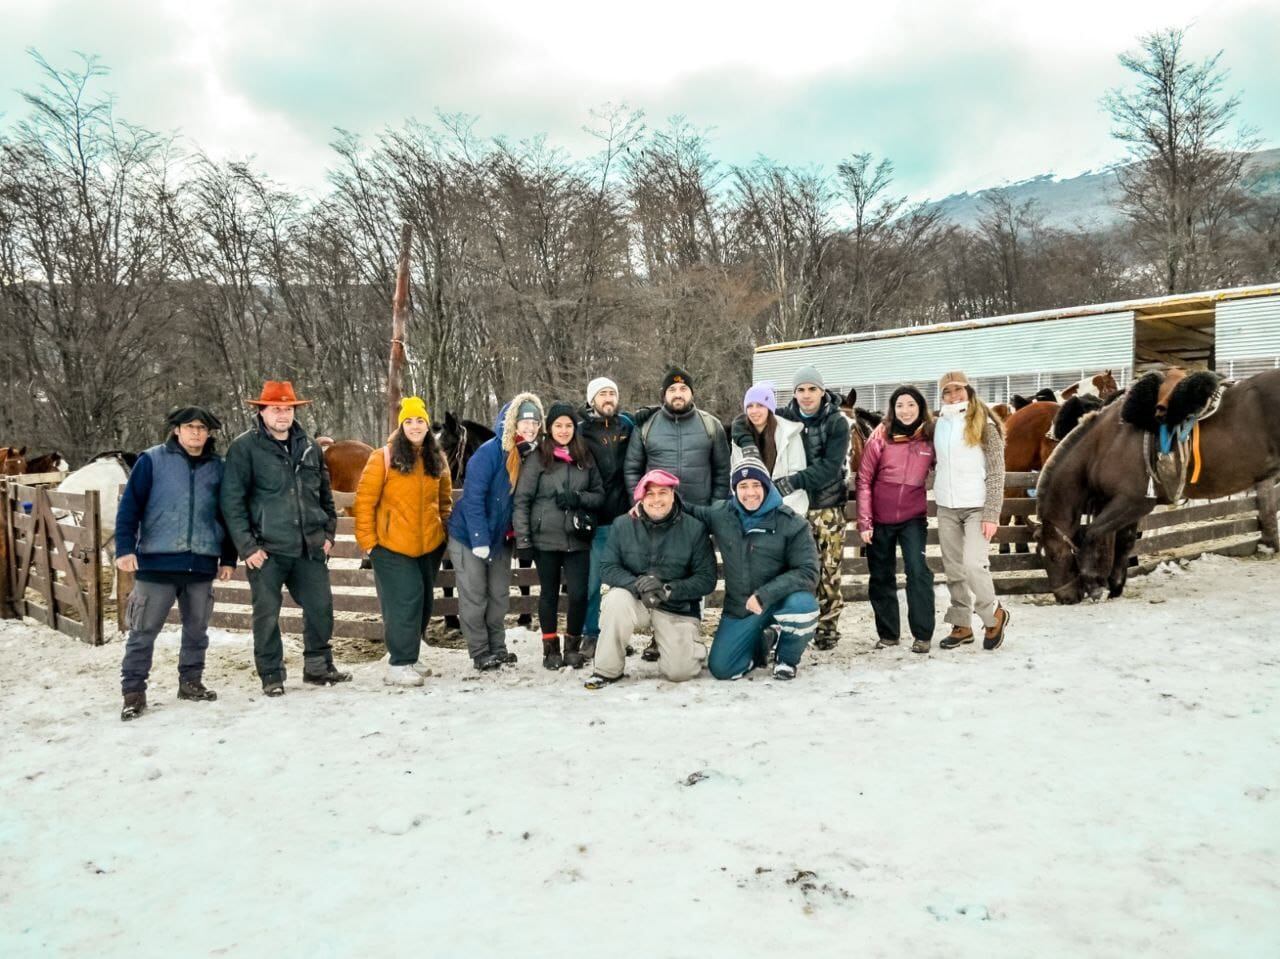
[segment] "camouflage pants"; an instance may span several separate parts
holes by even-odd
[[[838,622],[844,603],[840,585],[846,523],[844,506],[809,510],[807,517],[819,553],[820,573],[817,595],[820,611],[815,640],[821,645],[821,641],[833,642],[838,639]]]

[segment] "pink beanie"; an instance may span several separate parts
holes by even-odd
[[[641,502],[648,486],[652,485],[675,488],[681,484],[679,478],[662,469],[652,469],[645,474],[637,484],[634,493],[634,502]]]

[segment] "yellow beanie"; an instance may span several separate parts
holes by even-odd
[[[401,399],[397,422],[400,426],[407,418],[419,417],[425,420],[430,424],[430,418],[424,402],[420,397],[412,396]]]

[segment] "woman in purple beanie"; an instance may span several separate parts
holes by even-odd
[[[766,381],[754,385],[747,390],[743,402],[744,413],[735,419],[731,433],[737,434],[744,426],[756,451],[742,448],[736,443],[731,444],[731,469],[736,468],[743,458],[750,455],[761,460],[775,479],[802,471],[807,464],[802,435],[804,424],[780,418],[775,415],[777,406],[774,385]],[[801,516],[806,515],[808,508],[808,494],[806,490],[797,489],[784,497],[783,503]]]

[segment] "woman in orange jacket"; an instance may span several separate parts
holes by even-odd
[[[434,583],[447,541],[446,527],[452,507],[452,486],[448,466],[432,433],[424,401],[415,396],[402,399],[397,428],[384,447],[372,452],[361,476],[353,504],[357,544],[369,554],[374,570],[384,626],[384,638],[390,659],[384,683],[398,686],[421,686],[424,680],[418,662],[421,639],[432,611]]]

